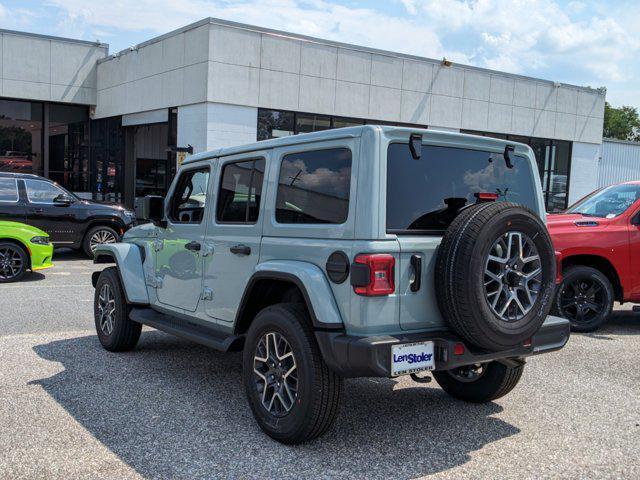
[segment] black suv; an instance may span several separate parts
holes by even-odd
[[[135,223],[135,213],[119,205],[100,203],[81,199],[50,180],[33,174],[7,173],[0,172],[0,219],[25,223],[39,228],[48,233],[54,246],[59,247],[82,248],[87,255],[92,256],[95,246],[102,243],[114,243],[119,241],[123,233]]]

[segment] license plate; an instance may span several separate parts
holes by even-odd
[[[435,366],[434,357],[434,343],[430,341],[426,342],[420,342],[396,345],[393,345],[391,349],[391,372],[392,376],[407,374],[428,370],[433,370]]]

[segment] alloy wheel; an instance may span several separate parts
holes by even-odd
[[[604,287],[596,279],[588,278],[580,278],[564,286],[560,294],[559,305],[562,315],[571,321],[580,323],[585,322],[589,322],[600,315],[606,308],[606,293]]]
[[[493,312],[502,320],[506,322],[518,321],[528,314],[534,306],[538,296],[542,282],[542,266],[540,256],[536,247],[530,237],[521,232],[509,231],[499,237],[493,244],[485,260],[484,283],[485,295],[488,303]]]
[[[275,332],[268,332],[261,337],[255,349],[254,358],[254,377],[263,407],[271,414],[278,417],[284,416],[290,412],[296,401],[298,389],[297,363],[291,346],[282,334]]]
[[[109,284],[105,283],[101,288],[98,300],[99,323],[102,331],[105,335],[109,335],[113,332],[115,321],[115,309],[116,311],[115,298],[113,292]]]
[[[5,281],[13,279],[20,275],[24,267],[24,261],[22,253],[15,247],[5,245],[5,246],[0,247],[0,279]]]
[[[91,236],[89,244],[92,253],[98,245],[103,244],[107,244],[116,243],[117,240],[114,234],[107,230],[98,230]]]

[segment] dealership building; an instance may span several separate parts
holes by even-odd
[[[605,91],[599,90],[337,42],[208,18],[111,55],[106,44],[11,31],[0,30],[0,170],[31,172],[51,178],[83,197],[133,204],[145,194],[164,194],[186,151],[197,152],[269,138],[366,123],[403,125],[500,137],[529,144],[535,152],[548,210],[560,209],[599,186],[597,170],[601,154]]]

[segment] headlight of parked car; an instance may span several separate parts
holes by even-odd
[[[136,218],[136,215],[134,211],[124,210],[122,213],[124,217],[128,219],[133,220]]]
[[[47,236],[36,236],[30,239],[31,243],[41,245],[49,245],[49,237]]]

